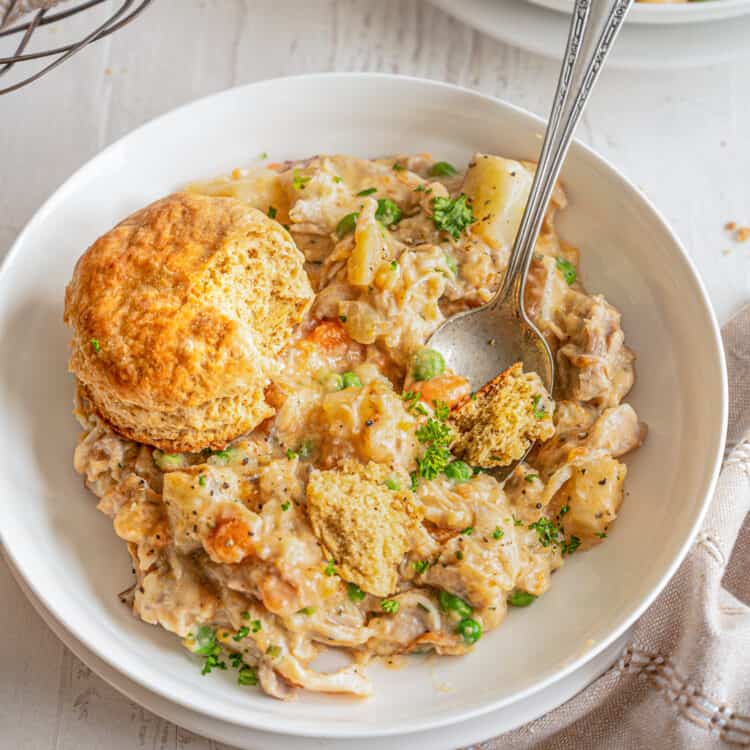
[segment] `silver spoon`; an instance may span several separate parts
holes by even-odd
[[[633,0],[575,0],[567,44],[543,145],[527,203],[512,250],[503,282],[493,299],[481,307],[457,315],[444,322],[428,340],[427,346],[440,352],[450,368],[468,378],[473,388],[479,388],[512,364],[521,361],[525,370],[538,372],[550,394],[554,385],[554,360],[547,342],[526,314],[523,301],[526,275],[549,201],[580,117]],[[518,462],[492,472],[499,478],[507,476]]]

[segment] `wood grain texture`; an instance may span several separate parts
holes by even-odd
[[[0,256],[40,204],[75,169],[109,143],[149,119],[190,100],[230,86],[272,77],[318,71],[376,71],[432,78],[470,87],[505,99],[544,115],[556,77],[557,64],[503,45],[459,23],[420,0],[157,0],[142,18],[119,33],[95,45],[31,88],[0,101]],[[578,132],[580,137],[617,165],[656,202],[686,244],[701,273],[722,321],[750,295],[750,245],[733,245],[722,226],[729,219],[750,224],[747,175],[750,169],[749,100],[744,62],[702,70],[650,73],[606,71]],[[227,750],[220,745],[179,729],[133,704],[93,674],[62,646],[26,601],[4,564],[0,561],[0,665],[0,747],[16,750],[107,750],[158,749]],[[56,43],[88,25],[81,17],[67,22],[66,29],[47,29],[43,36]],[[9,48],[0,43],[0,56]]]

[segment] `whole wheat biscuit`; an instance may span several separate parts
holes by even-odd
[[[276,358],[312,301],[313,293],[303,266],[304,258],[281,225],[236,199],[179,193],[162,199],[131,215],[99,239],[80,257],[65,296],[65,322],[74,329],[69,367],[81,383],[93,409],[121,435],[172,452],[217,448],[252,428],[274,412],[264,399],[264,391],[279,366]]]

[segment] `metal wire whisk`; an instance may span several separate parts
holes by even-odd
[[[118,30],[130,22],[144,10],[153,0],[124,0],[119,8],[107,20],[81,39],[68,45],[36,52],[25,52],[33,35],[38,28],[86,11],[107,0],[87,0],[71,8],[55,13],[48,13],[48,9],[44,8],[36,11],[30,21],[0,31],[0,39],[17,34],[21,34],[21,39],[13,55],[6,57],[0,57],[0,77],[5,76],[16,64],[53,57],[54,59],[39,70],[17,82],[4,88],[0,88],[0,95],[12,92],[33,82],[64,62],[88,45]],[[19,0],[12,0],[5,16],[10,17]]]

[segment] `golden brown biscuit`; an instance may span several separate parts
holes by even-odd
[[[74,330],[70,369],[78,378],[93,410],[123,436],[172,452],[219,448],[274,413],[263,394],[278,366],[276,357],[289,340],[293,326],[301,320],[314,297],[299,252],[282,225],[235,199],[180,193],[162,199],[133,214],[95,242],[79,260],[66,291],[65,320]]]

